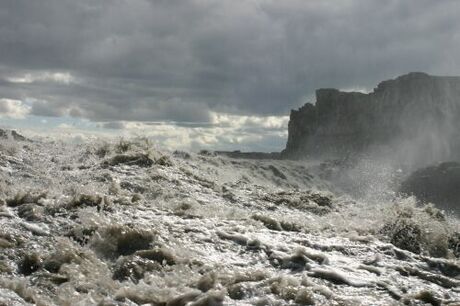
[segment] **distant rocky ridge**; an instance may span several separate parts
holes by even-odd
[[[10,130],[6,130],[0,129],[0,139],[12,139],[18,141],[27,141],[27,138],[26,138],[22,135],[18,133],[14,130],[8,131]]]
[[[215,151],[213,152],[217,155],[226,156],[231,158],[240,159],[259,159],[257,160],[265,159],[269,159],[273,160],[280,159],[281,156],[279,152],[269,152],[271,153],[263,152],[242,152],[238,150],[236,151]]]
[[[426,164],[439,161],[459,160],[460,150],[460,77],[431,76],[424,73],[410,73],[391,80],[382,82],[369,94],[354,92],[343,92],[336,89],[320,89],[316,91],[316,104],[307,103],[299,109],[291,111],[288,131],[289,135],[286,147],[282,154],[283,158],[341,158],[375,149],[381,152],[381,148],[386,148],[386,152],[396,157]]]

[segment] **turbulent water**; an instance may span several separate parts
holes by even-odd
[[[143,140],[116,143],[90,142],[78,145],[60,142],[3,140],[0,146],[0,305],[249,305],[460,305],[460,229],[458,220],[443,213],[432,206],[417,207],[411,198],[400,198],[388,191],[386,181],[368,179],[369,168],[360,177],[371,195],[355,200],[332,182],[336,172],[326,165],[314,162],[232,159],[207,153],[198,154],[160,151]],[[359,169],[354,169],[353,176],[359,176]]]

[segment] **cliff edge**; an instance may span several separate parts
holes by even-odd
[[[369,94],[354,92],[343,92],[336,89],[320,89],[316,91],[316,104],[307,103],[299,109],[291,111],[288,130],[289,134],[286,148],[282,153],[283,158],[345,158],[355,154],[370,153],[390,154],[403,162],[407,160],[423,164],[443,160],[459,160],[460,152],[460,77],[433,76],[418,72],[404,75],[392,80],[382,82]]]

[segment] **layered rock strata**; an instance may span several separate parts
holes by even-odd
[[[316,104],[307,103],[298,110],[292,110],[290,116],[288,142],[282,154],[283,158],[341,158],[360,153],[377,152],[394,155],[395,159],[411,161],[424,164],[436,161],[459,159],[460,145],[460,77],[449,77],[433,76],[423,73],[410,73],[391,80],[381,82],[371,93],[343,92],[336,89],[320,89],[316,91]]]

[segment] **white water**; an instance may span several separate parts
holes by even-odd
[[[400,199],[383,196],[379,203],[377,196],[368,201],[355,201],[329,182],[319,178],[318,165],[313,162],[238,160],[217,156],[163,152],[153,148],[147,142],[136,140],[125,154],[145,153],[156,162],[150,167],[122,164],[102,168],[103,162],[118,154],[115,143],[108,145],[105,158],[96,154],[102,143],[75,145],[58,142],[42,142],[26,143],[2,142],[0,153],[0,201],[16,198],[16,203],[0,204],[0,304],[13,305],[33,304],[42,305],[292,305],[390,305],[406,302],[415,306],[427,301],[448,304],[460,301],[460,269],[458,260],[447,246],[447,239],[460,230],[457,219],[440,220],[413,204],[413,199]],[[421,227],[421,253],[417,254],[395,247],[381,230],[387,224],[397,224],[402,218]],[[331,198],[331,205],[317,205],[318,195]],[[430,257],[439,249],[447,250],[443,258]],[[382,191],[374,184],[376,194]],[[32,258],[24,265],[24,257]]]

